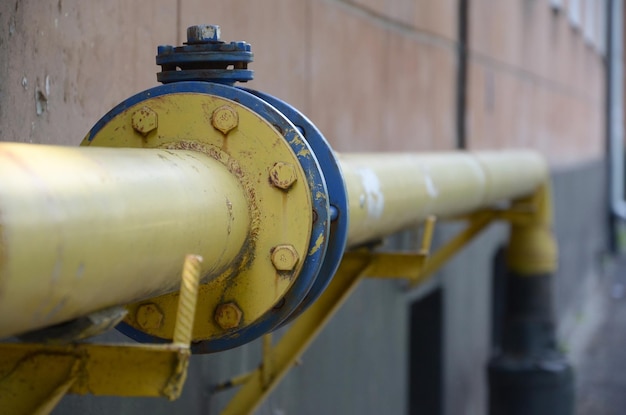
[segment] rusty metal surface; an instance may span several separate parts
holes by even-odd
[[[128,105],[97,127],[88,135],[82,145],[92,146],[183,149],[202,153],[224,165],[243,191],[250,220],[244,249],[235,254],[234,261],[228,267],[214,270],[218,275],[212,279],[202,281],[193,338],[197,348],[201,341],[237,339],[241,331],[267,316],[278,301],[290,291],[303,265],[297,258],[307,252],[311,235],[311,227],[301,225],[313,223],[311,194],[306,176],[292,149],[281,133],[265,119],[240,103],[218,96],[192,91],[152,96],[148,93],[133,105]],[[125,322],[131,330],[126,332],[141,340],[156,340],[171,339],[178,294],[172,293],[129,306],[129,314]],[[149,113],[148,109],[158,117],[158,126],[146,134],[136,131],[134,124],[137,112],[143,115],[142,124]],[[235,230],[247,224],[236,218],[225,221],[229,230]],[[218,236],[207,234],[203,242],[218,247],[223,243]],[[211,268],[213,262],[203,254],[206,261],[204,267]],[[231,257],[234,252],[224,251],[223,258]],[[147,305],[153,311],[146,317],[144,312]],[[233,184],[215,183],[219,189]],[[288,251],[282,252],[284,246],[289,246]],[[227,204],[228,209],[238,207]]]

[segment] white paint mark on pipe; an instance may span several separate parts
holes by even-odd
[[[431,176],[429,167],[426,165],[421,165],[420,167],[423,173],[426,190],[429,196],[434,199],[438,198],[439,192]]]
[[[366,205],[368,216],[373,219],[377,219],[382,216],[384,209],[384,196],[381,190],[380,180],[376,174],[372,169],[364,168],[356,169],[356,172],[360,177],[366,201]]]

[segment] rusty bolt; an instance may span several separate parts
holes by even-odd
[[[288,244],[279,245],[274,248],[271,254],[271,260],[276,270],[281,271],[290,271],[294,269],[299,259],[298,254],[296,250],[293,246]]]
[[[162,326],[163,318],[163,314],[156,304],[152,303],[146,303],[138,307],[135,314],[135,319],[139,326],[144,329],[157,329]]]
[[[197,25],[191,26],[187,28],[187,44],[193,44],[215,42],[220,42],[221,33],[220,26],[216,25],[209,25],[205,24],[203,25]]]
[[[241,321],[243,314],[241,310],[236,303],[232,302],[226,302],[228,303],[223,303],[217,306],[215,310],[214,318],[216,322],[221,328],[225,330],[232,329],[238,327]]]
[[[272,184],[280,189],[287,190],[296,182],[297,178],[295,167],[291,164],[282,162],[276,162],[270,171],[270,179]]]
[[[231,107],[227,105],[216,108],[212,115],[212,124],[216,129],[220,131],[224,134],[226,134],[237,126],[239,121],[238,118],[238,113]]]
[[[158,117],[156,112],[146,106],[144,106],[137,111],[133,113],[131,120],[133,129],[144,136],[157,128],[158,124]]]

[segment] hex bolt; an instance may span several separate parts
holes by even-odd
[[[299,258],[298,254],[294,246],[289,244],[285,244],[281,245],[274,247],[271,253],[271,260],[276,270],[281,271],[292,271],[295,267],[298,262]]]
[[[222,329],[227,330],[235,328],[239,326],[242,319],[243,313],[236,303],[232,302],[227,302],[218,305],[215,310],[214,317],[216,322]]]
[[[154,130],[158,127],[158,118],[157,113],[148,107],[144,106],[132,114],[131,120],[133,129],[144,136]]]
[[[135,319],[138,325],[143,329],[148,330],[153,329],[157,329],[161,327],[163,322],[163,314],[157,305],[153,303],[147,303],[139,306],[136,311],[135,315]]]
[[[288,190],[297,180],[297,176],[295,167],[291,164],[282,162],[277,162],[270,170],[269,174],[271,183],[275,186],[279,188],[284,190]]]
[[[212,115],[212,123],[213,127],[220,131],[224,134],[226,134],[236,127],[237,127],[239,122],[238,115],[237,111],[228,105],[224,105],[215,109]]]
[[[221,33],[220,26],[216,25],[208,25],[197,25],[191,26],[187,28],[187,43],[190,44],[202,43],[215,42],[219,42],[221,37]]]

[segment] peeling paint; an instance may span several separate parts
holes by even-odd
[[[81,279],[84,274],[85,270],[85,265],[82,261],[78,267],[75,276],[76,279]]]
[[[425,165],[421,165],[421,169],[424,177],[424,181],[427,193],[430,197],[434,199],[438,197],[439,192],[431,176],[429,167]]]
[[[64,308],[69,299],[69,297],[68,296],[64,296],[44,317],[44,321],[49,321]]]
[[[314,254],[319,250],[323,243],[325,239],[323,234],[321,232],[315,243],[315,244],[309,252],[309,255],[313,255]]]
[[[50,92],[50,79],[48,75],[45,78],[43,90],[38,87],[35,88],[36,113],[39,116],[43,114],[47,110],[48,100]]]
[[[234,219],[233,214],[233,206],[231,201],[227,198],[226,199],[226,203],[228,215],[228,217],[227,234],[230,235],[232,231],[232,224]]]
[[[361,195],[360,202],[365,199],[365,205],[369,217],[376,220],[382,216],[384,209],[384,196],[381,189],[380,181],[374,170],[367,168],[361,168],[356,170],[356,172],[360,178],[362,186],[364,191],[364,195]]]

